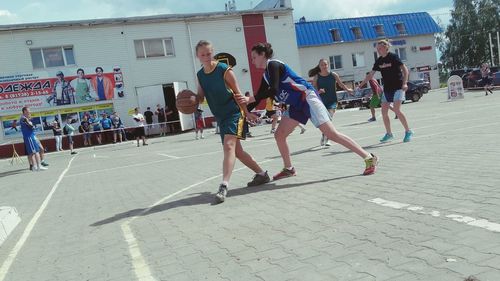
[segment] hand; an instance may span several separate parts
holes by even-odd
[[[321,94],[324,94],[325,92],[326,91],[322,88],[317,91]]]
[[[407,83],[403,83],[402,85],[402,89],[405,93],[408,89],[408,87]]]
[[[346,90],[349,95],[354,96],[354,91],[352,89],[348,88]],[[355,89],[358,91],[359,91],[359,89]]]
[[[246,119],[249,123],[254,125],[255,124],[258,122],[260,122],[260,117],[255,114],[251,112],[249,112],[246,117]]]

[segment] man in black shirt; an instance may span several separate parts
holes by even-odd
[[[396,54],[389,52],[390,43],[386,40],[380,40],[377,44],[377,52],[379,53],[380,57],[376,60],[371,72],[369,72],[364,80],[358,87],[361,88],[371,79],[372,79],[376,71],[380,71],[382,76],[383,86],[383,93],[381,97],[382,107],[382,114],[386,133],[380,141],[382,143],[390,141],[394,138],[391,129],[390,120],[388,114],[390,108],[390,104],[393,103],[393,110],[405,129],[404,142],[409,142],[413,136],[413,132],[409,127],[406,117],[401,110],[401,105],[405,98],[405,92],[408,88],[407,83],[409,74],[407,68]]]
[[[147,135],[150,135],[150,132],[152,128],[153,121],[153,117],[154,113],[152,112],[150,107],[147,107],[147,111],[144,112],[144,116],[146,121],[147,126],[146,127]]]

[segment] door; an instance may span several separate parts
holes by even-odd
[[[182,131],[188,130],[194,128],[194,115],[192,114],[184,114],[180,112],[179,113],[179,119]],[[178,94],[178,93],[183,90],[188,88],[187,86],[187,82],[174,82],[172,83],[174,90],[176,98]]]
[[[164,96],[163,89],[162,85],[151,85],[153,86],[137,87],[136,89],[138,100],[139,109],[141,113],[144,113],[149,106],[151,111],[155,112],[157,104],[164,105]],[[159,126],[153,126],[147,134],[155,134],[159,133]],[[153,124],[158,122],[156,115],[153,118]]]

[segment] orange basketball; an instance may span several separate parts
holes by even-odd
[[[198,107],[199,103],[197,95],[189,89],[185,89],[178,93],[176,100],[176,106],[179,112],[186,114],[191,114],[195,112]]]

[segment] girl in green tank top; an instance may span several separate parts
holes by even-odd
[[[328,110],[333,119],[337,105],[338,100],[336,92],[336,86],[337,84],[349,94],[353,96],[353,90],[349,88],[344,84],[340,78],[337,73],[330,71],[329,66],[329,62],[325,59],[320,59],[318,65],[309,71],[309,77],[313,77],[313,85],[320,95],[324,105]],[[328,140],[323,134],[321,141],[321,146],[331,146]]]

